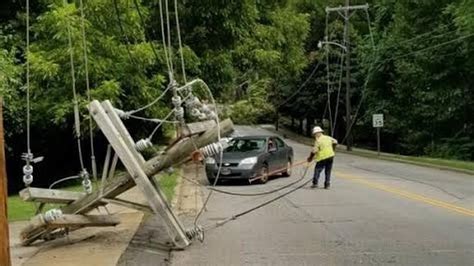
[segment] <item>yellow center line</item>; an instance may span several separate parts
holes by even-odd
[[[410,199],[428,204],[441,208],[447,209],[464,215],[474,217],[474,210],[469,209],[458,206],[439,200],[413,193],[378,183],[369,181],[361,177],[339,172],[336,172],[337,176],[365,185],[369,187],[375,188],[380,190],[392,193]]]

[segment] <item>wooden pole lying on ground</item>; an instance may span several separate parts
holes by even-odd
[[[165,153],[157,156],[147,161],[142,161],[142,156],[138,156],[133,146],[133,140],[122,123],[116,116],[110,103],[106,101],[100,104],[95,100],[91,105],[94,117],[105,134],[120,157],[122,162],[126,165],[128,172],[119,174],[115,177],[109,180],[103,188],[102,192],[97,190],[65,206],[61,209],[64,214],[85,214],[98,206],[108,199],[112,199],[135,186],[137,181],[141,190],[145,195],[150,204],[150,207],[134,205],[137,207],[143,207],[156,213],[168,220],[168,224],[173,224],[181,238],[181,244],[187,245],[186,239],[183,233],[183,229],[174,215],[167,205],[167,203],[162,201],[161,191],[156,188],[156,184],[152,183],[156,190],[151,189],[150,181],[153,181],[152,176],[169,167],[183,162],[185,158],[189,157],[196,147],[200,148],[216,141],[218,133],[215,127],[204,127],[196,125],[196,129],[190,130],[198,132],[203,131],[201,135],[194,135],[175,143],[167,149]],[[23,245],[28,245],[36,240],[48,235],[52,230],[41,226],[28,226],[21,232]],[[231,120],[225,120],[220,123],[220,132],[223,136],[233,132],[233,124]],[[133,172],[133,176],[129,174]]]
[[[7,207],[8,191],[6,169],[5,163],[4,140],[3,115],[3,99],[4,98],[0,97],[0,265],[4,265],[8,266],[11,265],[10,253],[9,244],[9,231],[8,222]]]

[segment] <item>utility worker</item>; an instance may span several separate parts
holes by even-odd
[[[329,190],[330,184],[331,172],[334,158],[335,154],[334,149],[337,144],[337,140],[329,136],[323,134],[322,128],[316,125],[313,129],[312,133],[315,137],[315,141],[313,150],[307,159],[308,162],[311,162],[314,158],[316,162],[313,179],[313,183],[312,188],[318,187],[318,182],[320,174],[324,169],[325,173],[325,179],[324,188]]]

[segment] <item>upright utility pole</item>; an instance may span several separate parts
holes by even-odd
[[[350,0],[346,0],[346,6],[344,14],[345,14],[344,33],[344,44],[346,48],[346,91],[345,95],[346,109],[346,130],[347,138],[346,147],[348,151],[352,151],[352,134],[349,132],[350,130],[352,118],[351,120],[351,112],[350,89],[350,54],[350,48],[349,25],[349,12]]]
[[[351,131],[352,119],[351,115],[352,111],[350,98],[351,94],[350,77],[351,79],[350,66],[350,49],[349,22],[351,15],[350,11],[355,10],[361,9],[366,10],[369,8],[368,4],[362,5],[358,5],[350,6],[350,0],[346,0],[344,8],[341,6],[332,8],[326,7],[326,13],[332,12],[336,12],[342,16],[343,16],[345,24],[344,25],[344,43],[346,55],[346,91],[345,95],[346,109],[346,132],[347,136],[346,143],[346,147],[348,151],[352,150],[352,146],[353,142]],[[339,12],[344,11],[343,15]]]
[[[8,190],[5,163],[4,141],[3,118],[3,99],[4,98],[0,97],[0,265],[4,265],[8,266],[11,265],[9,245],[9,230],[8,226],[7,205],[8,194],[7,191]]]

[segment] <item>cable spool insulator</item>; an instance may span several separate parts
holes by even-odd
[[[83,187],[87,194],[91,194],[92,192],[92,182],[87,178],[88,179],[83,179],[82,184]]]
[[[90,176],[86,169],[83,169],[79,174],[78,176],[83,179],[89,179],[89,175]]]
[[[180,96],[177,95],[172,97],[172,102],[175,107],[177,107],[181,106],[182,102],[182,100]]]
[[[205,241],[204,240],[204,232],[201,226],[195,226],[194,228],[190,229],[185,232],[186,235],[190,240],[197,239],[201,242]]]
[[[114,108],[115,113],[120,117],[120,118],[125,120],[130,118],[130,113],[128,112],[126,112],[120,109]]]
[[[33,175],[23,175],[23,181],[25,185],[26,186],[28,187],[33,181]]]
[[[199,117],[203,114],[198,110],[200,109],[194,108],[192,108],[190,114],[191,112],[191,116],[195,117]]]
[[[23,181],[25,185],[25,186],[29,186],[33,181],[33,166],[28,164],[23,166]]]
[[[56,220],[61,217],[62,217],[63,214],[61,210],[59,209],[52,209],[47,211],[46,211],[43,217],[46,222],[51,222]]]
[[[212,111],[207,115],[208,119],[213,120],[217,120],[218,118],[215,112]]]
[[[184,108],[182,107],[176,107],[174,110],[175,115],[176,119],[177,120],[181,122],[184,122]]]
[[[201,112],[205,113],[206,114],[210,114],[208,113],[212,112],[210,108],[209,109],[208,105],[204,104],[201,106]]]
[[[147,139],[142,139],[136,142],[135,147],[137,151],[142,152],[147,149],[153,146],[153,144],[150,139],[146,138]]]
[[[197,97],[193,95],[189,97],[186,101],[186,106],[189,108],[195,108],[200,107],[201,103],[199,99],[198,97],[197,99]]]
[[[204,159],[215,155],[219,153],[225,149],[225,148],[229,147],[229,143],[224,139],[219,142],[213,143],[203,147],[200,150],[201,153],[204,158]]]
[[[26,175],[32,175],[33,173],[33,166],[31,165],[27,165],[29,164],[23,166],[23,174]]]

